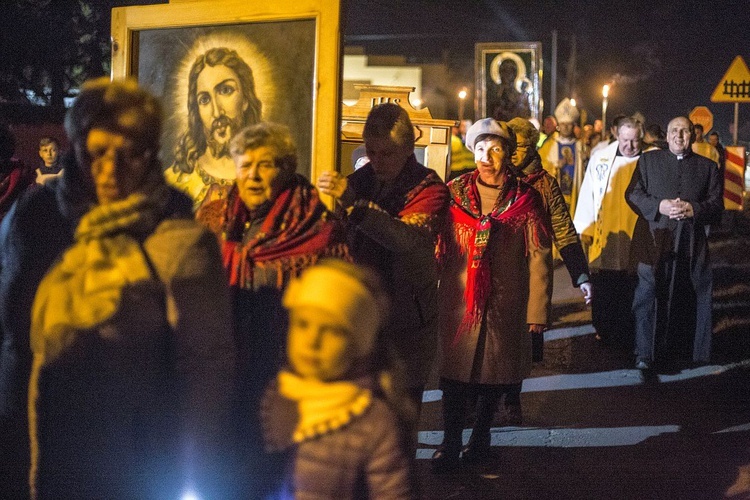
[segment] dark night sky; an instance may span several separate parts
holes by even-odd
[[[467,86],[473,83],[473,46],[478,42],[542,41],[544,63],[544,97],[548,102],[551,70],[551,31],[558,30],[558,101],[565,96],[565,68],[574,34],[577,46],[577,98],[597,118],[601,113],[601,87],[605,82],[618,79],[610,95],[608,114],[642,112],[649,122],[665,123],[673,116],[687,113],[696,105],[707,105],[715,115],[715,126],[725,143],[731,141],[728,126],[732,120],[734,104],[712,104],[709,97],[737,54],[750,63],[750,0],[700,2],[676,0],[584,2],[469,0],[458,1],[436,0],[350,0],[344,19],[345,45],[364,45],[368,54],[403,54],[415,61],[440,61],[447,49],[451,61],[463,61],[470,72],[465,76]],[[750,140],[750,105],[740,104],[740,139]],[[545,113],[551,112],[556,104],[546,102]]]

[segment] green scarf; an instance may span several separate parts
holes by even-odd
[[[104,205],[97,205],[82,217],[76,229],[73,245],[66,250],[58,261],[48,272],[39,285],[32,308],[31,347],[35,354],[44,356],[48,361],[57,357],[73,342],[77,331],[98,326],[110,319],[119,308],[123,287],[152,277],[151,269],[142,247],[143,238],[152,233],[161,220],[168,198],[167,187],[162,185],[152,190],[150,194],[135,193],[123,200]]]

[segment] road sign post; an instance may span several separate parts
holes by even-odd
[[[737,145],[738,119],[738,104],[742,102],[750,102],[750,70],[742,57],[737,55],[722,79],[717,86],[712,95],[710,101],[720,103],[735,103],[734,127],[733,136],[733,144]]]
[[[743,193],[745,185],[745,148],[736,146],[726,146],[726,154],[724,178],[724,207],[728,210],[742,210],[743,198]]]
[[[709,131],[713,128],[713,113],[705,106],[695,106],[688,116],[693,124],[699,124],[703,126],[704,132],[707,136]]]

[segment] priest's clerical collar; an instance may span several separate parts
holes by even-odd
[[[670,150],[670,153],[674,155],[678,160],[682,160],[692,152],[690,150],[686,150],[681,153],[675,153]]]

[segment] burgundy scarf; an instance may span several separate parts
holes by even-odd
[[[330,214],[321,201],[317,192],[304,177],[296,175],[290,185],[278,195],[254,238],[246,243],[242,242],[246,223],[250,222],[251,214],[241,199],[236,185],[232,187],[226,199],[211,202],[200,209],[196,217],[220,236],[222,241],[223,263],[228,272],[230,284],[248,289],[253,287],[253,268],[275,267],[278,278],[277,287],[282,289],[286,273],[296,276],[303,269],[326,257],[349,258],[341,225],[329,218]]]
[[[456,178],[448,184],[452,198],[450,206],[450,218],[456,245],[455,251],[467,257],[467,280],[464,298],[466,306],[463,320],[454,339],[454,344],[463,335],[481,323],[487,301],[491,292],[491,281],[489,261],[485,256],[490,237],[490,233],[504,227],[517,231],[529,227],[535,245],[549,245],[550,231],[547,224],[540,196],[527,184],[518,180],[512,176],[507,176],[491,214],[481,215],[481,203],[476,184],[479,172],[474,171]]]
[[[0,165],[0,171],[8,170],[0,174],[0,221],[9,210],[12,204],[26,188],[35,184],[35,174],[31,171],[26,170],[23,165],[15,160],[8,160],[8,165]]]

